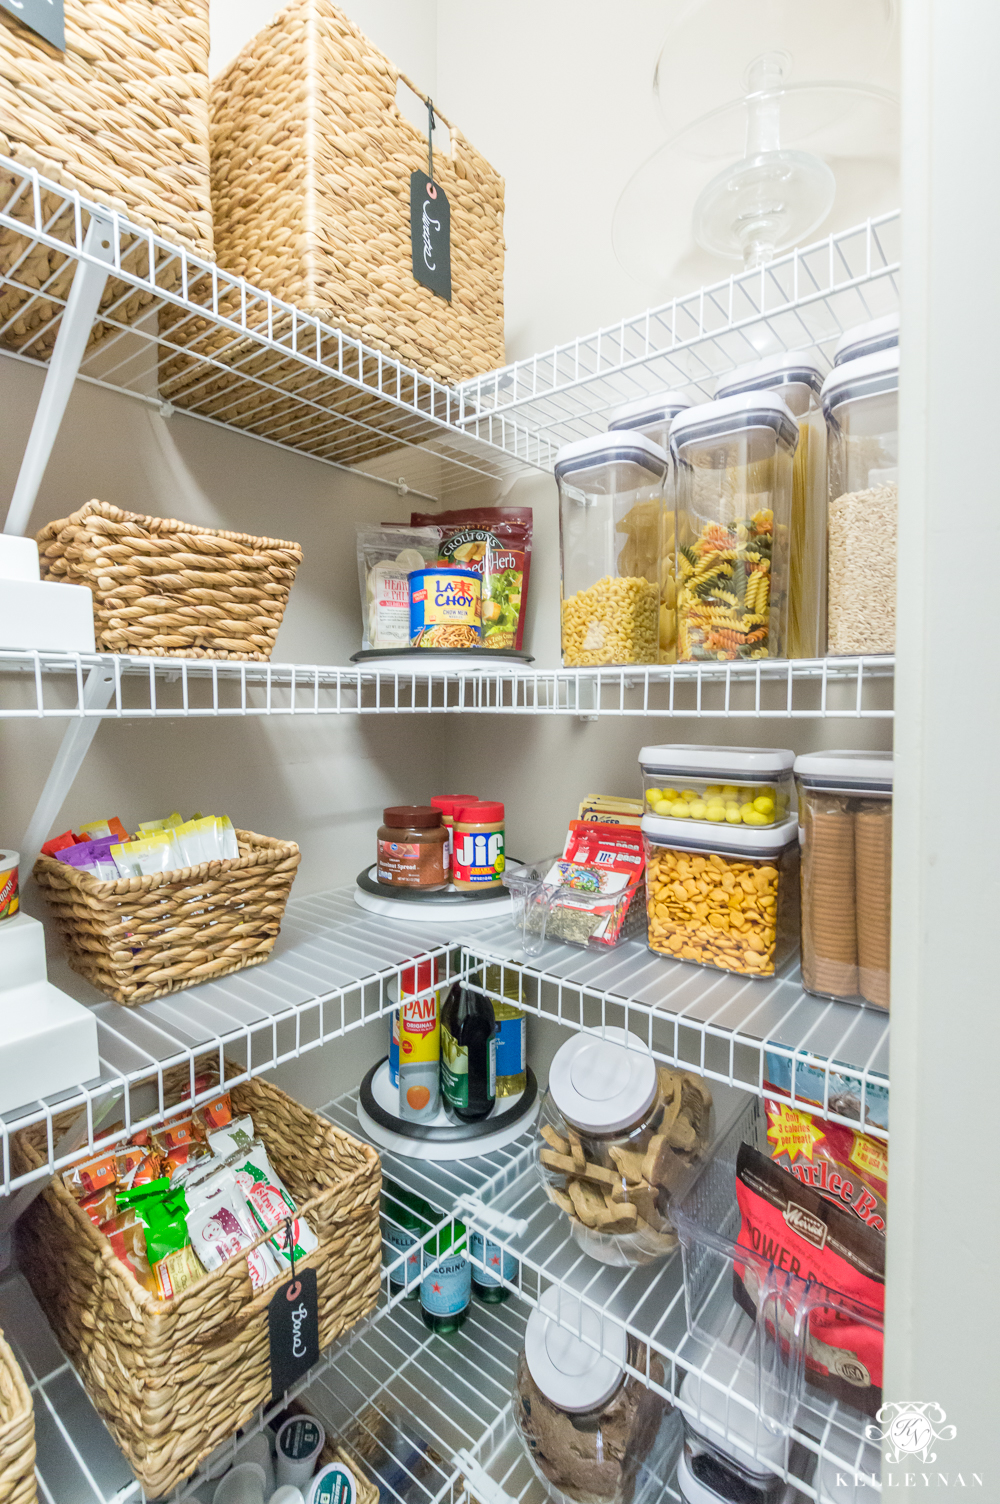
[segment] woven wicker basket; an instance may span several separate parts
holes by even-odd
[[[96,1407],[151,1498],[167,1493],[221,1442],[246,1423],[271,1390],[267,1309],[275,1284],[253,1294],[244,1256],[237,1256],[170,1301],[160,1302],[141,1287],[57,1176],[20,1219],[17,1232],[20,1263],[63,1348],[74,1363]],[[319,1239],[319,1246],[300,1267],[316,1267],[319,1295],[320,1346],[322,1350],[373,1308],[379,1291],[381,1244],[379,1224],[380,1161],[376,1152],[303,1107],[275,1087],[258,1079],[232,1089],[234,1110],[250,1116],[276,1170]],[[45,1164],[46,1124],[39,1124],[12,1140],[12,1159],[18,1174]],[[73,1120],[56,1120],[57,1135]],[[188,1065],[177,1068],[186,1083]]]
[[[131,1006],[265,962],[273,949],[300,857],[299,846],[237,829],[240,858],[142,877],[105,882],[45,855],[37,859],[32,875],[42,888],[68,953],[69,966],[118,1003]]]
[[[216,250],[220,266],[247,277],[253,284],[329,321],[373,347],[448,383],[503,365],[503,180],[455,128],[451,127],[452,156],[435,153],[434,176],[446,191],[451,211],[453,296],[449,304],[412,277],[410,230],[410,174],[427,166],[427,138],[399,112],[395,101],[398,71],[330,0],[293,0],[239,55],[212,86],[212,190]]]
[[[114,209],[202,256],[211,256],[213,243],[209,178],[208,63],[208,0],[73,0],[65,0],[67,50],[61,54],[5,11],[0,11],[0,153],[56,182]],[[68,290],[74,268],[57,249],[35,246],[12,230],[0,230],[0,282],[9,275],[12,281],[0,291],[0,342],[45,357],[55,338],[46,328]],[[16,218],[33,221],[34,207],[18,176],[0,170],[0,204]],[[130,323],[148,303],[119,280],[109,279],[101,307],[124,300],[113,315],[119,323]],[[63,201],[45,193],[41,209],[48,233],[60,239],[74,236],[72,210],[50,223]],[[132,256],[122,256],[126,269],[149,271],[148,245],[139,241]],[[178,270],[168,265],[157,273],[164,289],[176,285]],[[91,342],[102,339],[107,327],[97,324]]]
[[[188,523],[133,514],[95,499],[66,519],[50,523],[37,536],[42,578],[88,586],[94,595],[95,635],[98,651],[148,655],[267,661],[270,657],[303,550],[297,543],[199,527]]]
[[[0,1504],[36,1504],[34,1412],[31,1397],[17,1361],[0,1331]]]

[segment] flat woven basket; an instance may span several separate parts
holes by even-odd
[[[57,1337],[150,1498],[166,1494],[250,1417],[271,1392],[267,1309],[277,1282],[253,1294],[244,1256],[239,1255],[170,1301],[159,1301],[141,1287],[57,1176],[18,1221],[17,1235],[20,1263]],[[319,1240],[319,1247],[299,1266],[317,1269],[321,1351],[373,1308],[379,1291],[381,1247],[379,1223],[380,1163],[377,1153],[294,1101],[274,1086],[257,1078],[232,1089],[234,1111],[250,1115],[274,1167]],[[41,1123],[12,1139],[12,1159],[18,1174],[45,1164],[46,1125]],[[57,1135],[74,1120],[71,1112],[56,1120]],[[177,1067],[186,1083],[189,1066]]]
[[[212,193],[218,265],[431,376],[453,383],[504,363],[503,296],[503,180],[453,125],[449,125],[452,153],[434,152],[434,179],[445,189],[451,212],[452,298],[450,304],[413,279],[410,231],[410,174],[427,168],[427,137],[403,116],[395,103],[399,71],[330,0],[294,0],[250,42],[212,86],[211,118]]]
[[[19,1366],[9,1346],[0,1331],[0,1504],[36,1504],[34,1412],[31,1397]]]
[[[300,858],[298,845],[237,829],[240,857],[149,876],[103,881],[43,854],[37,860],[32,874],[43,890],[67,952],[70,967],[115,1001],[129,1007],[266,961],[273,949]]]
[[[65,0],[66,51],[62,54],[4,10],[0,11],[0,154],[122,214],[204,257],[211,257],[213,244],[209,165],[209,0]],[[41,357],[50,353],[55,336],[54,319],[72,281],[73,266],[57,248],[36,245],[13,230],[0,229],[0,343]],[[0,169],[0,209],[30,224],[34,219],[33,194],[20,175]],[[119,324],[132,322],[150,301],[112,277],[101,302]],[[59,239],[73,238],[73,210],[59,214],[63,199],[43,192],[41,210],[47,233]],[[148,272],[148,245],[138,241],[132,255],[123,255],[125,269]],[[178,268],[162,263],[156,279],[166,289],[179,281]],[[97,323],[90,340],[97,343],[111,327]]]
[[[37,536],[42,579],[88,586],[94,597],[95,635],[98,651],[143,655],[265,661],[269,660],[303,551],[295,542],[210,529],[183,522],[138,515],[94,499],[69,517],[46,525]]]

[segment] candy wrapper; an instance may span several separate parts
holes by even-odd
[[[258,1231],[233,1174],[222,1166],[217,1176],[207,1177],[194,1188],[188,1183],[184,1193],[195,1200],[187,1215],[187,1229],[198,1258],[207,1271],[219,1267],[246,1248],[248,1271],[254,1292],[259,1290],[280,1272],[267,1242],[250,1250]]]
[[[318,1246],[318,1240],[304,1219],[296,1215],[295,1203],[270,1163],[266,1148],[255,1136],[252,1119],[245,1117],[208,1136],[213,1153],[224,1159],[234,1172],[251,1214],[260,1230],[274,1229],[274,1235],[269,1241],[271,1249],[285,1262],[303,1259]],[[288,1222],[291,1222],[291,1243],[288,1237]]]

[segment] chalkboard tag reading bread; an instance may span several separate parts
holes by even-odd
[[[301,1376],[319,1360],[319,1336],[317,1280],[315,1268],[302,1269],[297,1274],[293,1259],[291,1267],[291,1279],[278,1287],[270,1302],[268,1309],[272,1402],[276,1403]],[[286,1237],[291,1247],[291,1222],[286,1224]]]
[[[0,0],[0,8],[12,15],[26,27],[61,51],[65,51],[64,0]]]

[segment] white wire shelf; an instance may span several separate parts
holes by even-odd
[[[194,719],[216,716],[311,716],[393,714],[498,714],[603,717],[892,720],[895,659],[891,656],[597,669],[534,668],[390,669],[133,657],[0,649],[0,719]],[[107,706],[87,704],[87,677],[95,670],[112,676],[113,690]]]
[[[491,418],[480,435],[465,432],[458,421],[469,411],[467,398],[206,261],[7,158],[0,157],[0,230],[11,232],[0,250],[0,353],[41,365],[49,359],[68,296],[72,266],[82,263],[109,268],[84,248],[91,212],[111,219],[110,274],[80,372],[83,379],[141,400],[168,415],[175,410],[406,488],[428,499],[439,499],[468,484],[550,467],[549,441],[502,414]]]
[[[466,382],[459,388],[471,411],[462,421],[467,430],[489,437],[502,417],[509,416],[559,445],[605,429],[609,408],[666,389],[684,391],[697,402],[712,399],[718,378],[741,364],[781,350],[812,350],[829,367],[836,341],[845,329],[897,310],[899,293],[900,222],[897,210],[784,255],[758,270],[736,273],[723,281]]]

